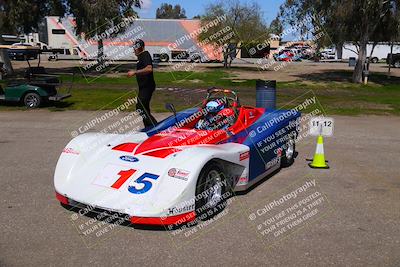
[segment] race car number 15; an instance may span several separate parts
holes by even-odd
[[[108,164],[95,179],[93,182],[93,184],[101,186],[110,187],[114,189],[120,189],[138,170],[132,169],[120,169],[125,167],[124,166],[113,164]],[[142,194],[147,192],[151,189],[153,185],[152,180],[157,180],[160,176],[146,172],[139,177],[134,180],[129,182],[128,189],[130,193],[137,194]]]
[[[141,194],[145,193],[151,189],[152,185],[152,183],[150,179],[155,180],[159,178],[159,176],[154,174],[148,173],[144,173],[134,181],[136,184],[143,185],[141,186],[136,187],[136,185],[131,185],[128,187],[128,191],[131,193],[136,194]]]

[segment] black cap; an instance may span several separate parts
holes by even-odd
[[[143,40],[139,39],[137,39],[134,41],[133,48],[135,49],[144,48],[145,44]]]

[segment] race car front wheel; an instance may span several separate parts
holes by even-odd
[[[281,159],[281,167],[287,167],[291,166],[294,162],[295,154],[296,153],[295,146],[295,141],[293,137],[289,138],[284,147],[283,147]]]
[[[197,182],[196,191],[195,205],[196,213],[197,218],[201,220],[206,220],[213,217],[221,211],[223,210],[226,204],[226,197],[227,187],[226,178],[222,168],[220,165],[214,162],[210,162],[204,167],[200,173],[199,178]]]

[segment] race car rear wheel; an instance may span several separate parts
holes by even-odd
[[[226,181],[226,177],[221,166],[214,162],[210,162],[204,167],[200,173],[196,188],[196,199],[195,203],[196,215],[200,220],[206,220],[214,216],[224,209],[226,202],[226,194],[227,190]]]
[[[295,152],[296,154],[295,145],[295,141],[293,137],[290,137],[283,148],[282,152],[281,161],[281,167],[287,167],[291,166],[294,162]]]

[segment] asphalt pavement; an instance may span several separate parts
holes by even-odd
[[[101,266],[176,266],[180,265],[207,266],[400,266],[400,174],[399,170],[400,146],[400,117],[371,116],[353,117],[335,116],[335,132],[333,137],[325,138],[325,154],[330,166],[330,170],[319,170],[308,168],[306,159],[313,155],[316,143],[315,137],[306,137],[297,144],[298,155],[293,166],[281,170],[246,193],[232,197],[225,211],[209,222],[187,228],[181,231],[150,228],[138,228],[96,220],[61,207],[55,197],[53,185],[53,174],[60,153],[71,137],[70,132],[82,118],[89,118],[92,113],[79,111],[52,112],[45,110],[0,112],[0,203],[1,208],[0,225],[0,266],[86,266],[90,264]]]

